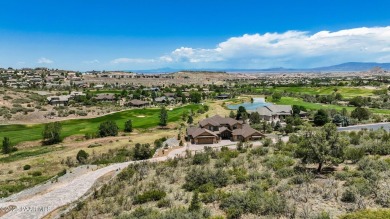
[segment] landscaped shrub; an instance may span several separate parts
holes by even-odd
[[[157,201],[163,199],[166,195],[166,193],[164,191],[160,190],[150,190],[148,191],[147,191],[134,197],[133,203],[136,204],[142,204],[151,201]]]

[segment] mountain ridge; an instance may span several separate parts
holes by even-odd
[[[237,69],[229,68],[223,69],[225,68],[197,68],[199,69],[192,68],[186,69],[164,68],[144,70],[129,70],[129,71],[141,73],[172,73],[182,71],[215,71],[222,72],[220,71],[235,73],[240,73],[271,72],[339,72],[362,71],[367,71],[375,67],[379,67],[385,70],[390,70],[390,63],[365,62],[346,62],[341,64],[326,66],[310,68],[289,68],[279,67],[259,69],[243,69],[239,68]]]

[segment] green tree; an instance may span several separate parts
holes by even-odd
[[[281,93],[275,92],[272,94],[272,101],[276,102],[280,101],[282,96]]]
[[[199,92],[191,92],[189,97],[191,102],[196,103],[200,103],[201,101],[202,96],[201,95]]]
[[[5,154],[7,154],[11,153],[12,149],[10,143],[9,137],[5,137],[3,138],[2,147],[2,152]]]
[[[293,114],[294,116],[298,115],[298,117],[301,111],[300,107],[297,105],[293,105],[292,108]]]
[[[258,112],[254,112],[250,114],[249,119],[252,125],[253,124],[259,124],[261,120],[260,114]]]
[[[349,102],[349,104],[355,106],[355,107],[359,107],[364,106],[366,102],[364,98],[360,96],[359,96],[352,98]]]
[[[330,163],[334,164],[341,163],[343,160],[345,147],[350,143],[345,139],[341,139],[339,133],[335,124],[329,123],[320,128],[306,127],[303,134],[300,138],[296,152],[295,150],[295,155],[300,158],[301,158],[303,163],[317,163],[318,165],[317,171],[321,172],[324,163]]]
[[[77,153],[76,158],[80,164],[81,163],[84,164],[88,158],[89,156],[89,154],[83,150],[81,150]]]
[[[370,115],[370,112],[365,108],[358,107],[354,109],[351,113],[351,117],[354,118],[358,119],[359,121],[364,120],[368,120]]]
[[[45,124],[43,132],[42,131],[43,143],[46,145],[50,145],[58,143],[62,141],[61,136],[60,138],[62,127],[62,126],[59,122],[55,122],[53,123],[49,123]]]
[[[159,125],[162,126],[166,126],[168,121],[168,115],[167,111],[165,107],[162,107],[160,111],[159,118]]]
[[[329,120],[328,115],[326,111],[322,109],[321,109],[319,110],[318,110],[314,117],[314,124],[317,126],[322,126],[329,122]]]
[[[144,160],[149,158],[153,155],[151,150],[150,148],[150,144],[142,144],[138,143],[135,145],[134,152],[134,159],[137,160]]]
[[[132,132],[133,130],[132,124],[132,120],[128,120],[125,122],[125,126],[124,131],[127,132]]]
[[[102,137],[112,136],[116,136],[118,135],[118,131],[119,129],[117,125],[114,121],[109,120],[109,121],[102,122],[99,126],[99,136]]]
[[[247,112],[244,106],[239,106],[239,108],[237,110],[236,119],[239,120],[237,119],[242,119],[243,115],[246,114],[247,116]]]
[[[188,118],[187,122],[188,124],[192,124],[193,122],[193,118],[191,114]]]

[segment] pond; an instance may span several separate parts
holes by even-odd
[[[271,105],[271,103],[266,103],[264,98],[253,98],[253,103],[248,102],[246,103],[237,104],[227,105],[227,108],[231,110],[237,110],[240,106],[244,106],[246,110],[255,110],[260,107],[265,106]]]

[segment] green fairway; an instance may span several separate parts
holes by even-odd
[[[125,121],[129,119],[133,120],[133,128],[150,128],[158,125],[159,121],[159,115],[160,109],[156,108],[157,109],[136,109],[115,113],[100,117],[89,119],[78,119],[62,121],[62,137],[66,137],[77,134],[91,133],[96,132],[100,123],[105,121],[112,120],[116,122],[121,130],[123,130]],[[44,126],[43,124],[39,124],[35,125],[10,125],[0,126],[0,140],[4,137],[9,137],[12,144],[15,144],[26,141],[38,140],[42,138],[41,134]],[[183,112],[191,110],[196,111],[202,106],[193,104],[171,110],[168,111],[169,122],[174,122],[179,120]]]
[[[356,107],[344,106],[343,106],[328,104],[314,103],[306,102],[299,98],[289,97],[282,97],[280,101],[276,102],[276,104],[281,105],[296,105],[303,106],[307,109],[313,110],[324,109],[332,109],[341,110],[345,107],[348,111],[352,111]],[[386,109],[374,109],[370,108],[370,111],[374,113],[386,114],[390,114],[390,110]]]
[[[328,87],[278,87],[270,89],[270,91],[282,92],[287,91],[285,92],[290,92],[306,94],[315,95],[328,95],[333,94],[335,89],[337,89],[337,92],[341,94],[344,98],[351,98],[357,96],[374,96],[373,92],[374,90],[361,87],[337,87],[332,86]]]

